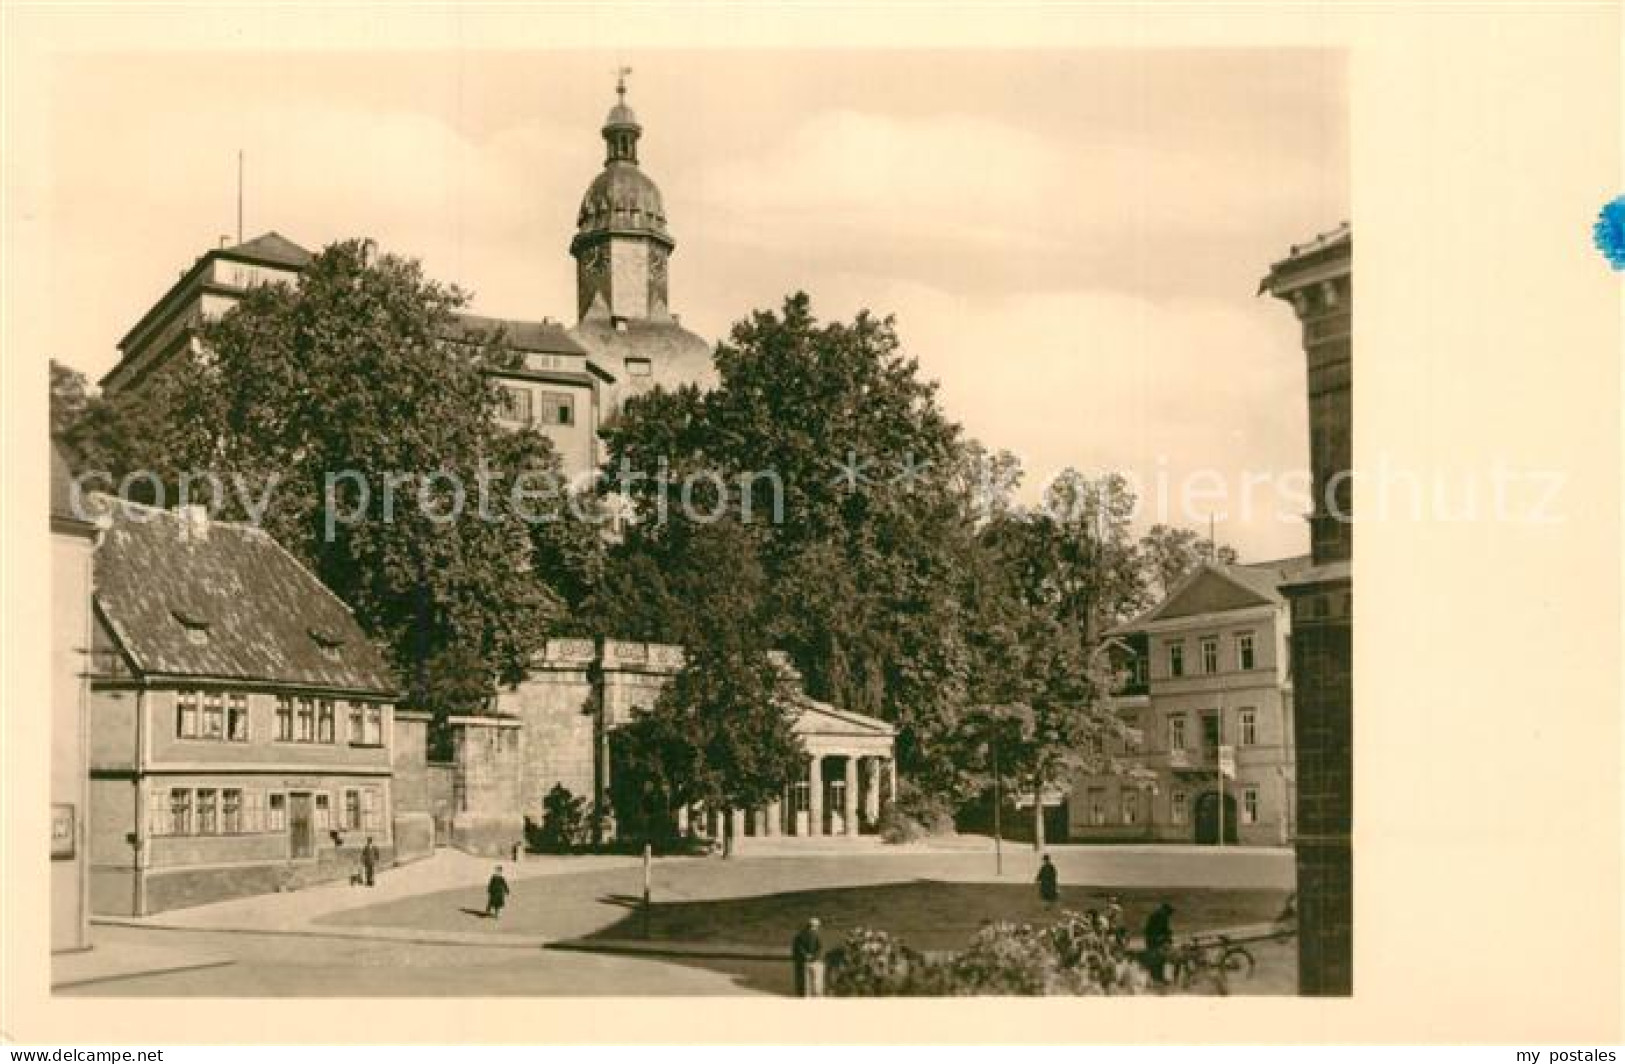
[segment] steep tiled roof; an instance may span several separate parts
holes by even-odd
[[[477,343],[500,331],[504,336],[508,347],[520,351],[585,355],[585,349],[570,337],[563,325],[550,321],[527,321],[496,318],[468,313],[456,313],[445,338],[455,341]]]
[[[1312,565],[1312,559],[1308,554],[1258,563],[1216,567],[1226,575],[1273,602],[1284,602],[1279,588]]]
[[[312,262],[313,256],[311,252],[273,230],[251,240],[221,250],[222,254],[237,258],[303,270]]]
[[[96,496],[95,502],[111,521],[95,556],[95,599],[100,612],[137,669],[145,674],[276,683],[391,695],[397,690],[394,678],[380,651],[369,641],[346,606],[265,531],[250,526],[209,520],[195,523],[177,513]]]

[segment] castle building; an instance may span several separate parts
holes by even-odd
[[[569,251],[577,263],[576,324],[569,327],[547,316],[523,321],[459,312],[446,327],[447,343],[481,343],[499,334],[520,357],[520,366],[499,375],[505,401],[498,419],[511,426],[532,426],[553,440],[567,477],[576,478],[600,465],[599,429],[615,416],[627,399],[660,386],[669,390],[690,384],[708,387],[716,381],[710,342],[683,327],[670,308],[669,262],[676,248],[659,188],[641,167],[637,153],[643,129],[626,101],[624,78],[601,132],[607,150],[602,170],[591,180],[580,203]],[[199,349],[199,326],[228,312],[253,285],[297,282],[314,257],[310,251],[273,230],[248,241],[205,251],[119,341],[120,360],[100,383],[108,395],[140,389],[181,352]]]
[[[1113,696],[1113,709],[1130,728],[1109,754],[1138,770],[1130,773],[1080,775],[1075,781],[1069,808],[1069,837],[1080,842],[1194,842],[1202,844],[1287,845],[1291,837],[1294,793],[1291,654],[1288,607],[1280,588],[1309,566],[1307,556],[1249,565],[1201,564],[1150,610],[1109,633],[1108,652],[1125,682]]]
[[[1290,602],[1296,665],[1294,709],[1299,813],[1295,839],[1299,910],[1299,989],[1304,995],[1343,996],[1353,994],[1352,949],[1352,572],[1352,234],[1348,223],[1293,249],[1272,266],[1260,289],[1291,304],[1300,322],[1306,359],[1311,468],[1314,498],[1310,519],[1313,564],[1282,589]]]

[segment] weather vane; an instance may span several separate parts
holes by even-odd
[[[617,68],[617,82],[616,91],[623,103],[626,90],[626,76],[634,72],[630,66],[621,66]]]

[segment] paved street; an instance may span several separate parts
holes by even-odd
[[[134,977],[58,990],[63,994],[89,996],[193,997],[386,997],[664,995],[710,995],[762,993],[736,975],[649,959],[525,948],[521,949],[213,932],[181,932],[121,927],[98,927],[93,931],[97,949],[113,950],[152,944],[234,957],[235,963],[222,967]]]
[[[484,918],[483,882],[494,862],[450,851],[386,874],[373,891],[339,884],[158,914],[141,926],[97,926],[99,950],[166,949],[234,961],[228,967],[115,979],[73,988],[66,992],[111,995],[299,996],[304,995],[700,995],[789,992],[788,963],[757,958],[777,954],[806,915],[822,914],[832,945],[850,926],[886,927],[919,949],[957,949],[984,920],[1044,920],[1031,880],[1037,862],[1030,847],[1007,846],[1002,877],[974,839],[941,848],[855,845],[843,852],[782,850],[733,858],[678,858],[656,861],[649,940],[670,951],[667,956],[621,955],[616,945],[642,939],[640,862],[624,858],[535,858],[507,868],[515,890],[500,923]],[[1292,884],[1292,858],[1286,851],[1165,847],[1055,847],[1050,850],[1062,874],[1062,908],[1101,906],[1107,891],[1121,894],[1133,926],[1163,897],[1176,900],[1178,931],[1259,923],[1272,917]],[[1291,950],[1265,946],[1251,992],[1290,993],[1293,977]],[[612,952],[566,952],[542,947],[566,941]],[[707,951],[736,951],[740,957],[701,956]]]

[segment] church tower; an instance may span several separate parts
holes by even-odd
[[[591,181],[582,200],[570,251],[577,263],[578,321],[569,336],[587,352],[591,365],[600,374],[601,423],[611,423],[625,400],[658,387],[672,390],[691,384],[707,389],[717,383],[711,343],[683,327],[669,306],[667,264],[675,244],[669,232],[660,190],[638,165],[638,147],[642,129],[625,100],[627,69],[622,69],[615,89],[618,97],[601,130],[607,153],[603,168]]]
[[[578,318],[603,317],[614,320],[668,319],[667,262],[675,243],[667,231],[662,196],[653,181],[639,168],[637,151],[642,129],[626,100],[625,68],[616,85],[618,101],[610,111],[601,132],[607,148],[604,168],[591,182],[582,201],[570,250],[577,263]]]

